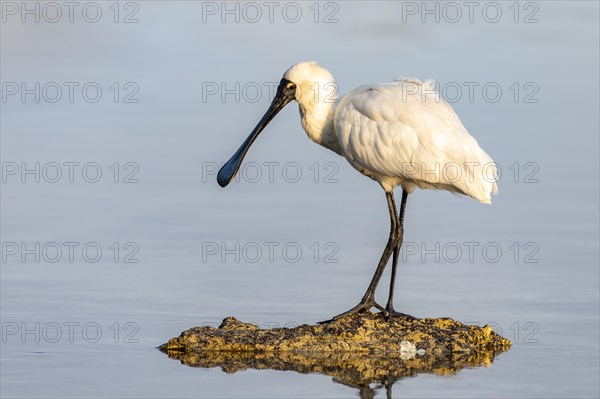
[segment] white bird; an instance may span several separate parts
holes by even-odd
[[[260,133],[282,108],[293,100],[298,101],[302,125],[310,139],[342,156],[359,172],[378,182],[385,192],[391,220],[391,228],[387,244],[368,288],[358,305],[348,311],[334,317],[333,320],[376,307],[387,317],[407,316],[394,310],[393,297],[398,256],[404,236],[403,221],[408,194],[418,187],[424,189],[439,189],[469,196],[490,205],[492,193],[497,194],[497,173],[495,163],[467,131],[451,106],[438,95],[433,82],[422,82],[415,79],[401,79],[393,82],[361,86],[345,95],[336,107],[337,86],[331,73],[314,61],[296,63],[284,73],[270,107],[252,132],[236,152],[218,173],[217,180],[221,187],[228,185],[237,172],[247,151]],[[391,255],[393,257],[391,279],[387,305],[383,307],[375,302],[375,290]],[[398,216],[392,189],[398,186],[402,187],[402,199]]]

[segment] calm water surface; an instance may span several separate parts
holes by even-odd
[[[515,343],[511,350],[497,357],[490,367],[466,368],[453,376],[419,375],[401,380],[392,387],[394,397],[599,397],[598,36],[598,4],[594,2],[521,2],[518,17],[509,3],[500,3],[502,15],[497,23],[486,22],[478,7],[470,23],[466,7],[458,23],[447,22],[454,14],[442,14],[439,24],[400,3],[357,2],[321,4],[316,21],[313,3],[299,3],[300,19],[277,8],[270,23],[265,6],[257,23],[252,9],[240,8],[240,21],[222,14],[218,3],[152,1],[120,6],[117,20],[112,2],[98,2],[103,14],[97,23],[85,22],[78,7],[70,24],[66,7],[58,23],[31,19],[21,22],[19,10],[3,9],[1,64],[3,91],[1,123],[2,188],[1,345],[1,397],[150,397],[254,398],[263,397],[355,397],[359,392],[322,375],[254,369],[229,375],[218,369],[187,368],[154,349],[186,328],[206,323],[216,324],[229,315],[267,327],[316,322],[353,306],[363,293],[387,237],[388,219],[382,190],[335,155],[307,141],[294,106],[287,107],[272,123],[249,153],[241,181],[223,190],[216,185],[214,168],[231,155],[265,110],[271,98],[269,88],[293,62],[314,58],[334,73],[342,94],[361,84],[408,76],[437,79],[469,130],[502,167],[499,195],[491,207],[441,192],[416,192],[407,203],[405,256],[399,269],[397,308],[419,317],[449,317],[475,324],[489,324]],[[40,96],[11,94],[24,81],[29,89],[40,81]],[[40,182],[22,170],[35,168],[38,162]],[[65,82],[73,82],[73,103]],[[102,90],[102,97],[92,103],[97,87]],[[138,23],[122,23],[128,15]]]

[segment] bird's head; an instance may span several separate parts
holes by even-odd
[[[331,73],[326,69],[317,64],[315,61],[304,61],[296,64],[289,68],[284,74],[280,84],[292,85],[295,88],[294,99],[300,104],[301,108],[308,108],[314,106],[315,103],[327,101],[335,102],[336,87],[334,79]]]
[[[273,118],[289,103],[294,99],[298,102],[303,113],[310,107],[314,107],[317,102],[335,101],[336,86],[333,77],[329,71],[321,67],[314,61],[304,61],[294,65],[287,70],[280,82],[273,100],[267,111],[248,137],[236,152],[220,170],[217,176],[218,184],[222,187],[227,186],[237,173],[248,150],[257,137]]]

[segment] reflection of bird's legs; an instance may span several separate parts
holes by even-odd
[[[386,307],[386,318],[391,318],[389,317],[408,316],[404,314],[396,311],[395,312],[393,304],[393,297],[394,291],[398,257],[403,241],[404,228],[403,230],[404,217],[408,193],[407,191],[403,190],[402,195],[400,210],[397,226],[397,242],[393,252],[393,257],[391,274],[391,278],[388,301]]]
[[[361,312],[370,310],[373,307],[379,308],[385,315],[387,312],[384,308],[375,302],[375,291],[380,279],[392,253],[397,246],[398,230],[398,220],[397,211],[393,194],[392,192],[386,192],[386,197],[390,214],[391,226],[389,238],[381,258],[371,281],[366,292],[358,305],[351,309],[334,317],[329,321],[337,320],[346,316]]]
[[[383,384],[386,390],[386,398],[388,399],[392,399],[392,388],[397,379],[392,379],[388,374],[383,381]]]
[[[362,399],[374,399],[375,395],[375,391],[367,384],[368,385],[362,386],[359,389],[359,397]]]
[[[375,391],[368,383],[356,382],[340,379],[335,377],[332,379],[334,383],[338,383],[358,390],[359,397],[362,399],[374,399],[375,395]]]

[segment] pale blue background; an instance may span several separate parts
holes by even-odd
[[[449,82],[498,82],[504,94],[496,104],[485,100],[478,90],[472,103],[465,97],[454,104],[466,127],[503,168],[499,194],[491,207],[445,193],[417,191],[408,201],[405,240],[429,248],[450,243],[497,243],[504,252],[497,263],[487,262],[479,250],[471,263],[465,253],[457,263],[413,256],[399,267],[397,308],[420,317],[448,316],[470,323],[491,323],[516,344],[487,368],[464,370],[452,378],[422,375],[396,383],[393,394],[400,397],[597,397],[599,393],[598,70],[598,4],[594,2],[540,1],[536,24],[514,23],[509,3],[501,3],[504,14],[499,23],[488,23],[476,12],[474,22],[438,23],[409,15],[404,23],[401,2],[338,2],[337,23],[313,23],[312,2],[302,3],[303,19],[292,25],[276,13],[274,23],[222,22],[215,16],[202,21],[202,3],[189,1],[138,2],[137,24],[113,23],[110,2],[102,2],[103,18],[94,25],[76,15],[75,23],[23,23],[11,16],[1,27],[1,77],[3,82],[98,82],[105,91],[102,100],[92,104],[81,100],[38,103],[11,98],[1,104],[2,163],[99,162],[104,178],[94,185],[78,177],[73,183],[22,182],[12,175],[2,184],[1,229],[3,242],[96,242],[105,250],[101,262],[33,262],[11,257],[1,264],[1,318],[3,323],[98,323],[104,332],[98,343],[88,343],[78,334],[72,344],[63,336],[56,344],[30,336],[3,336],[1,397],[354,397],[357,393],[325,376],[269,371],[250,371],[229,375],[218,369],[204,370],[185,367],[154,349],[189,326],[218,322],[228,314],[255,323],[313,323],[353,306],[363,293],[384,244],[389,224],[382,190],[334,154],[312,144],[302,131],[295,103],[283,111],[264,132],[248,156],[247,162],[298,162],[304,175],[295,185],[276,175],[274,181],[241,182],[224,189],[202,174],[203,165],[226,161],[259,119],[271,98],[265,91],[257,102],[212,96],[203,101],[203,84],[277,82],[286,68],[300,60],[315,59],[334,73],[342,94],[359,85],[406,76]],[[297,243],[304,251],[298,263],[286,262],[279,251],[272,263],[265,254],[256,263],[213,256],[202,259],[203,243]],[[113,103],[108,87],[114,82],[138,84],[137,104]],[[114,263],[108,248],[114,242],[136,242],[138,263]],[[110,164],[137,163],[139,184],[112,183]],[[515,102],[509,87],[515,82],[537,84],[536,103]],[[337,245],[336,263],[324,263],[322,251],[316,263],[309,248],[313,243]],[[317,161],[323,174],[326,162],[334,162],[336,183],[314,182],[311,167]],[[510,246],[534,243],[538,263],[525,263],[523,251],[515,261]],[[138,326],[137,343],[124,343],[123,328],[128,321]],[[537,164],[536,183],[524,183],[524,163]],[[522,173],[516,181],[509,166],[518,161]],[[118,344],[109,327],[120,322]]]

